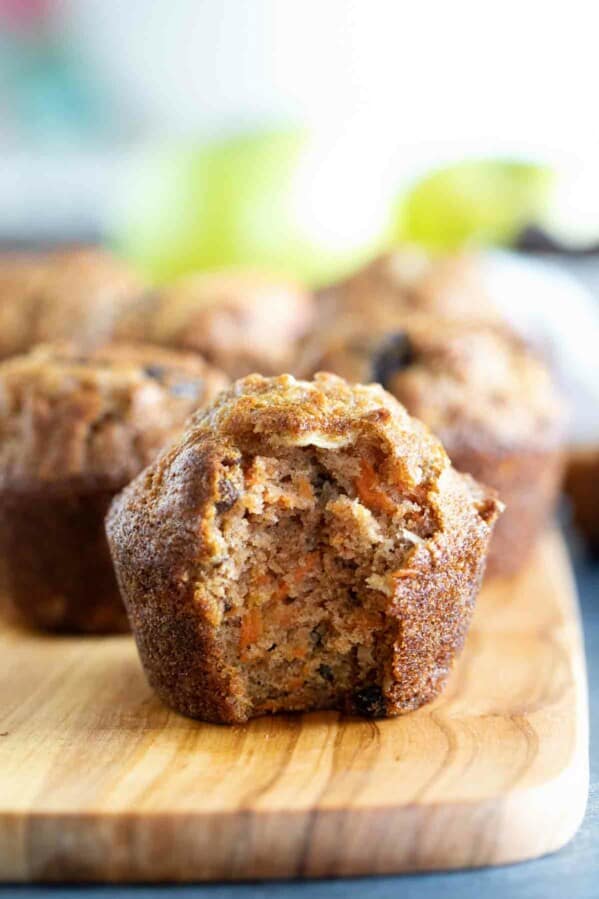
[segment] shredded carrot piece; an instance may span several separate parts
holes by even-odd
[[[263,586],[267,584],[271,581],[271,577],[267,574],[259,574],[253,578],[254,582],[258,586]]]
[[[356,489],[360,498],[369,508],[384,512],[391,514],[395,511],[395,505],[391,499],[384,491],[379,484],[377,476],[371,463],[365,459],[361,459],[361,471],[360,475],[355,482]]]
[[[392,577],[397,580],[415,577],[419,574],[418,570],[410,568],[406,568],[404,569],[400,569],[392,573]]]
[[[381,622],[381,613],[374,611],[358,610],[351,615],[352,628],[363,628],[366,630],[371,630],[380,626]]]
[[[262,619],[261,612],[259,607],[254,607],[248,610],[241,623],[240,642],[240,650],[243,651],[258,640],[262,634]]]
[[[274,589],[272,593],[271,598],[276,601],[280,601],[284,599],[288,596],[288,587],[284,580],[279,585],[279,586]]]
[[[317,552],[311,552],[306,555],[302,563],[296,569],[292,576],[293,582],[298,583],[301,581],[310,573],[315,569],[319,556]]]
[[[308,477],[304,476],[298,479],[298,492],[301,497],[308,500],[312,499],[314,495],[311,483]]]

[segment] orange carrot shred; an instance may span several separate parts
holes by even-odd
[[[292,576],[294,582],[298,583],[305,578],[305,576],[314,570],[318,559],[318,553],[314,552],[307,554],[304,558],[303,563],[298,566]]]
[[[262,619],[261,612],[259,607],[252,607],[247,612],[241,623],[240,642],[240,649],[243,651],[258,640],[262,634]]]
[[[391,499],[384,491],[379,484],[377,476],[371,463],[365,459],[361,459],[361,475],[356,479],[355,484],[359,497],[369,508],[384,512],[391,514],[395,511],[395,505]]]
[[[403,569],[400,569],[392,573],[392,577],[397,580],[402,579],[414,577],[418,576],[419,573],[417,569],[407,568]]]

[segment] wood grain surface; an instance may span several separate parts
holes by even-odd
[[[429,707],[400,719],[372,722],[325,713],[259,719],[246,726],[224,727],[191,722],[164,708],[147,687],[130,637],[88,639],[44,637],[6,629],[0,632],[0,875],[3,880],[173,881],[366,874],[487,865],[526,859],[557,849],[572,837],[583,815],[588,789],[587,699],[578,614],[568,561],[559,535],[548,533],[527,571],[517,579],[485,586],[465,651],[443,696]]]

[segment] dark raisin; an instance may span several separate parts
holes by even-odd
[[[321,677],[330,683],[334,682],[334,678],[332,670],[327,664],[322,664],[318,667],[318,671]]]
[[[268,653],[272,652],[277,646],[276,642],[275,644],[274,642],[267,650]]]
[[[322,488],[326,480],[326,474],[323,472],[318,472],[313,476],[312,481],[313,486],[317,491]]]
[[[386,338],[378,347],[372,359],[372,379],[387,388],[393,376],[413,363],[415,359],[415,352],[410,338],[402,331]]]
[[[597,246],[596,242],[587,247],[582,248],[580,247],[574,248],[568,244],[564,244],[558,237],[557,239],[542,228],[534,225],[527,225],[520,233],[517,237],[513,248],[527,252],[544,254],[549,253],[553,254],[557,253],[575,255],[586,255],[597,250]]]
[[[181,397],[191,399],[197,399],[201,394],[203,387],[203,381],[200,379],[196,379],[191,381],[182,381],[171,384],[170,389],[171,394]]]
[[[144,368],[144,372],[147,376],[160,382],[162,382],[165,376],[166,372],[164,366],[159,365],[155,364],[151,364]]]
[[[353,698],[353,704],[355,709],[358,714],[368,717],[383,717],[386,712],[385,699],[379,686],[374,684],[362,688],[354,693]]]
[[[217,513],[221,514],[231,509],[239,497],[239,492],[235,485],[232,482],[225,479],[221,479],[218,484],[219,495],[219,499],[215,505]]]
[[[310,638],[311,642],[315,648],[322,646],[328,630],[328,628],[325,622],[321,622],[311,630]]]
[[[348,593],[348,598],[351,604],[355,606],[361,606],[362,602],[360,596],[358,592],[355,588],[349,588]]]

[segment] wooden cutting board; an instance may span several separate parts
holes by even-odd
[[[588,789],[587,699],[578,612],[568,560],[559,535],[549,533],[527,571],[517,579],[485,586],[465,651],[443,697],[430,706],[403,718],[375,723],[327,713],[260,719],[247,726],[221,727],[192,722],[164,708],[146,685],[131,638],[50,638],[5,629],[0,634],[0,877],[5,880],[165,881],[366,874],[487,865],[526,859],[557,849],[572,837],[583,815]]]

